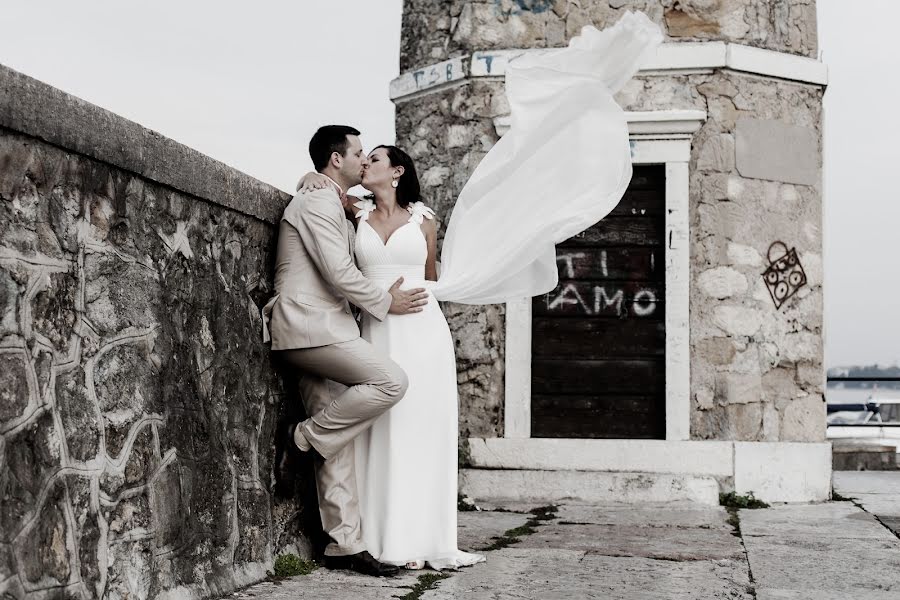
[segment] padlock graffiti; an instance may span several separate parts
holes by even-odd
[[[800,262],[795,248],[788,248],[782,241],[776,241],[770,245],[767,255],[769,265],[762,275],[777,310],[803,286],[807,283],[806,275]]]

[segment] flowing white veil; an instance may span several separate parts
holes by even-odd
[[[566,48],[521,57],[511,62],[506,72],[506,92],[511,109],[511,128],[482,160],[463,189],[452,212],[443,245],[440,280],[430,289],[437,299],[467,304],[488,304],[547,293],[558,284],[555,245],[597,223],[619,203],[633,174],[625,113],[612,98],[662,42],[662,32],[644,14],[627,12],[616,24],[602,31],[588,25]]]

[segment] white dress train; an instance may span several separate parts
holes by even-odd
[[[386,352],[408,375],[409,387],[404,398],[355,440],[356,467],[363,537],[370,553],[383,562],[399,565],[422,559],[433,569],[457,568],[483,561],[484,556],[460,551],[457,547],[457,507],[458,407],[455,353],[449,328],[438,303],[432,296],[422,312],[399,316],[389,314],[383,322],[363,317],[362,337]],[[409,208],[411,215],[408,223],[396,230],[385,244],[366,221],[375,203],[365,200],[356,204],[360,208],[355,250],[358,265],[366,277],[387,288],[399,277],[404,277],[403,288],[428,287],[433,283],[425,281],[426,241],[420,226],[424,218],[432,218],[434,213],[419,201]]]

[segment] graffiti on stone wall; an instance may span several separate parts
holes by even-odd
[[[789,248],[782,241],[776,241],[770,245],[767,254],[769,265],[762,275],[776,309],[780,309],[783,304],[807,283],[807,278],[804,270],[800,262],[795,248]]]

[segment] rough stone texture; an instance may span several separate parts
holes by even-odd
[[[822,372],[822,289],[821,184],[807,186],[740,177],[732,159],[727,174],[720,170],[725,161],[718,158],[723,137],[733,133],[738,119],[748,114],[764,120],[790,122],[821,135],[821,88],[720,72],[713,76],[690,76],[691,86],[704,98],[710,118],[695,138],[692,156],[698,158],[691,171],[691,261],[693,282],[691,294],[692,388],[712,392],[696,395],[692,416],[692,438],[758,441],[819,441],[824,439],[824,404],[821,378],[806,377],[809,372]],[[761,276],[768,264],[767,251],[775,240],[797,248],[808,283],[777,310]],[[703,351],[713,343],[718,344],[722,352]],[[816,152],[813,161],[820,174],[821,156]],[[711,141],[715,150],[706,150]]]
[[[825,434],[824,377],[822,334],[823,308],[821,161],[822,87],[718,69],[712,73],[651,75],[634,78],[616,97],[624,109],[634,111],[697,109],[707,111],[708,119],[693,137],[690,166],[690,248],[691,438],[750,441],[822,441]],[[625,8],[643,9],[659,22],[667,22],[670,39],[720,39],[815,56],[815,7],[812,1],[632,2],[498,2],[409,2],[404,9],[402,69],[421,66],[452,55],[490,48],[525,48],[559,45],[558,38],[569,39],[584,22],[607,25]],[[397,103],[397,144],[409,149],[423,176],[425,196],[446,223],[455,198],[472,169],[497,139],[492,119],[509,113],[502,82],[479,78]],[[504,324],[502,307],[475,308],[447,307],[460,361],[461,438],[503,435]],[[735,137],[738,120],[786,124],[808,133],[812,155],[805,162],[807,185],[741,176],[735,160]],[[796,249],[808,281],[777,310],[761,274],[769,266],[768,249],[776,240]]]
[[[476,551],[490,545],[494,538],[502,536],[506,531],[525,525],[530,516],[526,510],[522,512],[500,512],[478,511],[463,512],[458,514],[458,546],[462,549],[469,551]],[[514,510],[511,506],[508,510]]]
[[[277,222],[290,197],[274,188],[212,158],[112,113],[4,66],[0,64],[0,126],[28,133],[37,138],[131,172],[203,199],[273,223]]]
[[[587,24],[601,28],[611,25],[627,10],[641,10],[662,27],[669,41],[699,41],[720,40],[812,57],[817,55],[816,13],[814,0],[484,0],[410,0],[404,6],[400,69],[406,71],[479,50],[563,46]]]
[[[890,472],[847,472],[834,472],[834,492],[846,498],[852,498],[853,502],[862,507],[865,511],[877,517],[880,522],[900,538],[900,472],[896,471]]]
[[[732,153],[739,173],[744,177],[761,179],[806,185],[815,185],[819,179],[819,137],[814,129],[807,127],[799,127],[777,120],[763,120],[748,118],[742,118],[737,121]],[[708,162],[711,170],[730,171],[730,168],[720,168],[725,162],[721,152],[714,152]],[[702,156],[699,165],[705,164]]]
[[[740,511],[743,538],[757,590],[772,590],[782,593],[788,590],[842,593],[844,597],[879,598],[887,592],[897,595],[900,591],[900,579],[897,574],[900,563],[900,541],[886,528],[875,529],[872,518],[859,508],[842,503],[838,509],[810,510],[808,506],[799,511],[794,507],[778,507],[761,511],[751,520],[750,531],[744,530],[744,519],[750,520],[749,510]],[[836,518],[838,522],[829,522],[828,518]],[[827,531],[820,527],[824,521]],[[826,597],[814,593],[815,598]]]
[[[900,544],[890,531],[863,510],[847,502],[789,506],[739,511],[740,535],[726,519],[730,517],[723,507],[706,507],[688,503],[670,503],[641,506],[566,502],[557,507],[555,518],[539,521],[532,533],[518,533],[519,541],[499,550],[485,551],[487,562],[453,572],[420,595],[423,600],[468,598],[490,600],[562,598],[614,598],[623,600],[692,599],[841,600],[847,598],[886,600],[898,597]],[[285,600],[296,598],[353,598],[364,600],[400,598],[415,581],[408,571],[397,579],[376,579],[320,569],[311,575],[252,586],[233,597]],[[525,515],[506,512],[459,513],[459,534],[474,528],[495,533],[520,524]],[[845,482],[871,494],[893,492],[900,479],[887,480],[877,473],[878,478]],[[507,509],[520,510],[532,508],[518,504],[503,504]]]
[[[474,468],[460,470],[459,488],[462,493],[478,501],[512,501],[521,502],[536,501],[542,498],[560,498],[592,502],[617,502],[637,504],[672,501],[688,501],[710,505],[717,504],[720,487],[715,477],[683,474],[604,472],[555,470],[551,471],[518,469],[514,470]]]
[[[224,206],[241,207],[241,193],[276,206],[283,204],[284,195],[235,171],[227,173],[225,188],[213,180],[225,168],[163,138],[137,149],[127,144],[132,134],[156,135],[113,115],[2,67],[0,77],[0,395],[0,595],[5,598],[157,598],[170,594],[185,598],[220,594],[263,578],[279,548],[299,542],[282,523],[298,507],[274,505],[271,492],[273,428],[283,392],[261,340],[259,308],[269,294],[274,231],[268,222]],[[218,193],[213,200],[175,189],[178,180],[196,179],[191,190]]]

